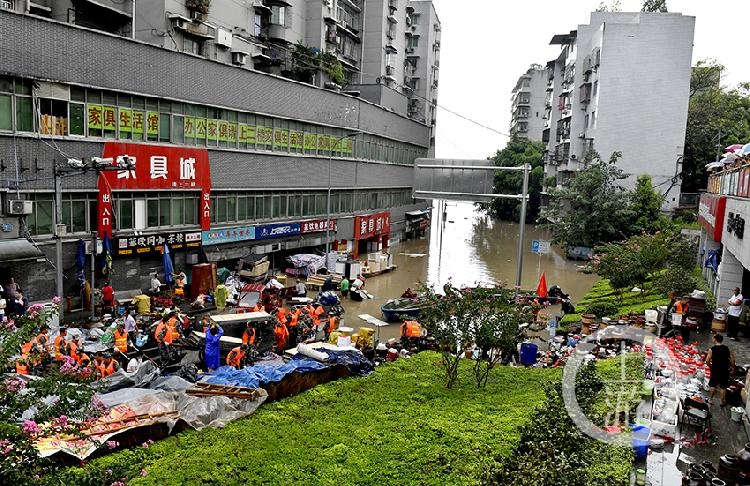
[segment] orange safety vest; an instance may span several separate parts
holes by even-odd
[[[684,306],[680,300],[678,300],[675,304],[675,313],[679,314],[683,314],[687,312],[688,306],[687,302]]]
[[[114,345],[119,351],[123,353],[127,353],[128,345],[128,336],[127,332],[123,329],[121,333],[117,330],[115,330],[114,335]]]
[[[160,345],[165,343],[172,344],[173,340],[173,335],[167,324],[162,321],[158,324],[154,336],[156,340]]]
[[[278,310],[278,313],[277,318],[283,323],[285,322],[287,313],[286,309],[284,307],[280,307]]]
[[[275,338],[276,336],[277,348],[279,350],[283,350],[286,344],[286,342],[289,336],[289,331],[284,323],[282,323],[275,326],[274,330]]]
[[[416,321],[405,321],[401,326],[401,335],[404,337],[421,337],[421,325]]]
[[[226,361],[227,364],[236,368],[239,368],[245,356],[245,352],[239,347],[234,347],[227,356]]]
[[[78,366],[83,366],[83,362],[87,360],[90,366],[90,360],[89,356],[84,353],[81,353],[76,360]]]
[[[335,330],[338,326],[338,317],[334,316],[330,316],[328,320],[329,326],[328,331],[329,333]]]
[[[255,341],[255,331],[253,328],[249,328],[244,331],[244,332],[242,336],[242,344],[244,344],[253,345]]]
[[[67,342],[64,336],[58,335],[55,339],[54,343],[55,359],[62,362],[64,356],[65,356],[64,352],[68,346]]]
[[[289,325],[294,328],[298,326],[298,321],[301,314],[301,310],[298,309],[298,310],[292,313],[291,316],[291,320]]]
[[[50,340],[49,335],[41,333],[37,335],[36,339],[36,343],[46,350],[49,350],[50,342]]]
[[[173,318],[168,319],[167,324],[171,332],[172,337],[172,341],[176,340],[181,338],[181,335],[177,327],[177,322],[178,324],[177,318],[173,317]]]
[[[21,374],[29,374],[30,371],[28,365],[28,358],[29,358],[28,354],[22,354],[19,359],[16,360],[15,365],[16,373]]]
[[[76,362],[80,363],[81,357],[85,354],[81,353],[78,353],[79,346],[74,342],[76,341],[70,341],[69,344],[69,356],[75,360],[76,360]]]
[[[108,365],[105,365],[103,361],[96,366],[97,371],[101,378],[103,378],[111,375],[115,372],[114,361],[113,359]]]

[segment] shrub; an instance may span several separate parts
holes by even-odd
[[[618,314],[618,306],[613,302],[596,302],[587,306],[584,313],[592,314],[598,317],[613,316]]]

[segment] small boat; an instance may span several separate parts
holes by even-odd
[[[424,300],[417,298],[401,298],[397,299],[390,299],[381,307],[381,311],[384,316],[386,321],[391,322],[400,320],[401,316],[405,315],[414,318],[418,318],[422,307],[428,303]]]

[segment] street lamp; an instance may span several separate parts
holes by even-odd
[[[328,165],[327,203],[326,224],[326,245],[325,249],[326,267],[328,266],[328,255],[330,251],[330,229],[331,207],[331,186],[332,182],[331,178],[333,153],[338,147],[341,142],[345,139],[356,137],[362,133],[358,131],[343,136],[336,139],[335,143],[330,147]]]

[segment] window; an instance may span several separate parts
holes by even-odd
[[[13,129],[12,122],[13,115],[12,102],[12,96],[8,94],[0,94],[0,130],[7,130],[9,131]]]
[[[412,35],[407,38],[407,48],[417,48],[419,44],[419,36],[417,35]]]
[[[584,128],[588,128],[589,127],[590,117],[588,114],[586,114],[584,120]]]
[[[261,35],[262,31],[262,16],[258,14],[255,14],[254,18],[253,35],[257,37]]]
[[[68,135],[68,105],[67,101],[54,99],[39,98],[39,125],[40,133],[46,135]]]
[[[53,194],[31,194],[27,197],[33,201],[33,213],[27,217],[27,223],[29,231],[33,235],[45,235],[53,233]]]
[[[413,25],[419,25],[421,16],[422,15],[413,13],[411,16],[412,24]]]
[[[185,35],[183,43],[183,52],[191,53],[198,55],[202,55],[203,51],[203,43],[196,39]]]
[[[592,91],[592,97],[597,95],[598,91],[598,80],[596,81],[594,81]]]
[[[288,27],[287,20],[287,8],[282,6],[271,6],[271,14],[270,23],[272,24],[284,26]]]
[[[592,111],[591,116],[591,127],[594,128],[596,127],[596,112],[594,111]]]
[[[393,61],[393,55],[391,52],[387,51],[386,50],[385,57],[385,64],[388,66],[394,66]]]

